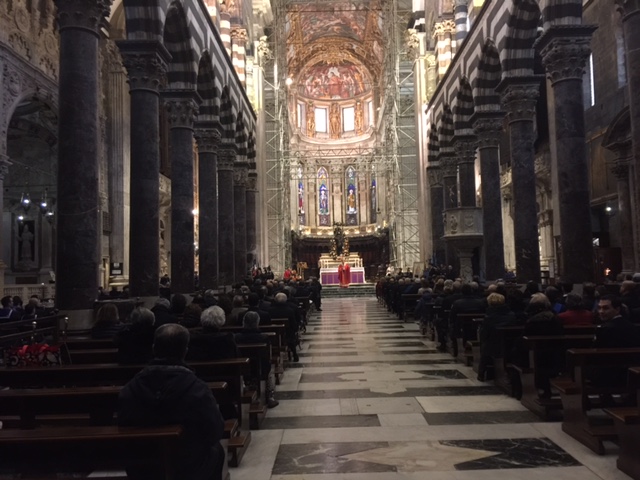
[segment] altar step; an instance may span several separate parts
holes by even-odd
[[[351,297],[360,297],[367,296],[371,297],[375,296],[375,284],[354,284],[346,288],[341,288],[337,286],[323,286],[322,291],[322,298]]]

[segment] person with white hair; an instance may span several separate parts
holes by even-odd
[[[192,330],[189,350],[187,354],[187,361],[197,361],[218,360],[238,357],[238,353],[233,333],[229,332],[222,332],[221,327],[225,325],[226,318],[225,314],[221,307],[217,306],[212,306],[203,311],[200,318],[201,327]]]

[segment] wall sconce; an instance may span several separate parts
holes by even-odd
[[[28,213],[29,209],[30,209],[31,203],[30,197],[28,192],[23,192],[21,198],[20,203],[25,213]]]

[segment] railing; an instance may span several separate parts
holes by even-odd
[[[28,299],[34,295],[37,295],[40,299],[55,298],[55,284],[13,284],[4,286],[3,296],[18,296],[26,303]]]
[[[333,258],[323,256],[322,255],[319,261],[320,268],[337,268],[341,264],[341,260],[339,259],[334,260]],[[345,259],[345,263],[348,263],[351,267],[362,268],[363,264],[362,258],[356,253],[351,253],[349,257]]]

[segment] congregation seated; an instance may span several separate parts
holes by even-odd
[[[151,310],[154,314],[155,318],[155,322],[156,328],[169,323],[177,323],[177,318],[170,312],[171,305],[169,300],[160,296],[156,301],[154,306]]]
[[[123,387],[118,400],[118,425],[123,426],[145,426],[180,425],[183,429],[183,441],[174,477],[189,480],[221,480],[225,457],[224,450],[220,443],[224,430],[224,420],[209,387],[190,370],[184,362],[190,339],[189,331],[179,324],[165,324],[156,330],[153,347],[154,358],[150,364]],[[136,464],[133,459],[127,470],[127,477],[133,479],[143,479],[162,478],[155,465]]]
[[[188,329],[195,328],[200,326],[202,312],[202,308],[197,304],[191,303],[185,308],[179,323]]]
[[[595,322],[591,311],[584,308],[583,299],[580,295],[573,293],[569,293],[566,298],[566,310],[558,315],[558,317],[564,326],[571,325],[591,325]]]
[[[256,312],[247,312],[243,318],[243,330],[235,335],[235,340],[238,345],[247,344],[259,344],[263,343],[270,344],[270,338],[259,330],[260,315]],[[262,360],[261,369],[262,373],[266,378],[266,392],[267,406],[272,409],[280,403],[274,399],[275,387],[275,383],[272,372],[270,359],[266,358]]]
[[[112,303],[107,303],[98,310],[96,317],[96,322],[91,331],[91,337],[94,339],[99,339],[112,338],[125,327],[120,321],[118,309],[116,305]]]
[[[191,340],[187,358],[190,361],[200,361],[226,359],[238,357],[238,353],[235,340],[232,333],[223,332],[219,329],[225,324],[226,319],[224,311],[218,306],[212,306],[203,311],[200,318],[201,327],[193,330],[191,333]]]
[[[115,342],[118,348],[117,358],[119,364],[145,364],[153,358],[153,352],[152,348],[155,331],[155,317],[152,311],[146,308],[140,307],[134,309],[129,318],[129,323],[122,330],[118,332],[115,338]]]

